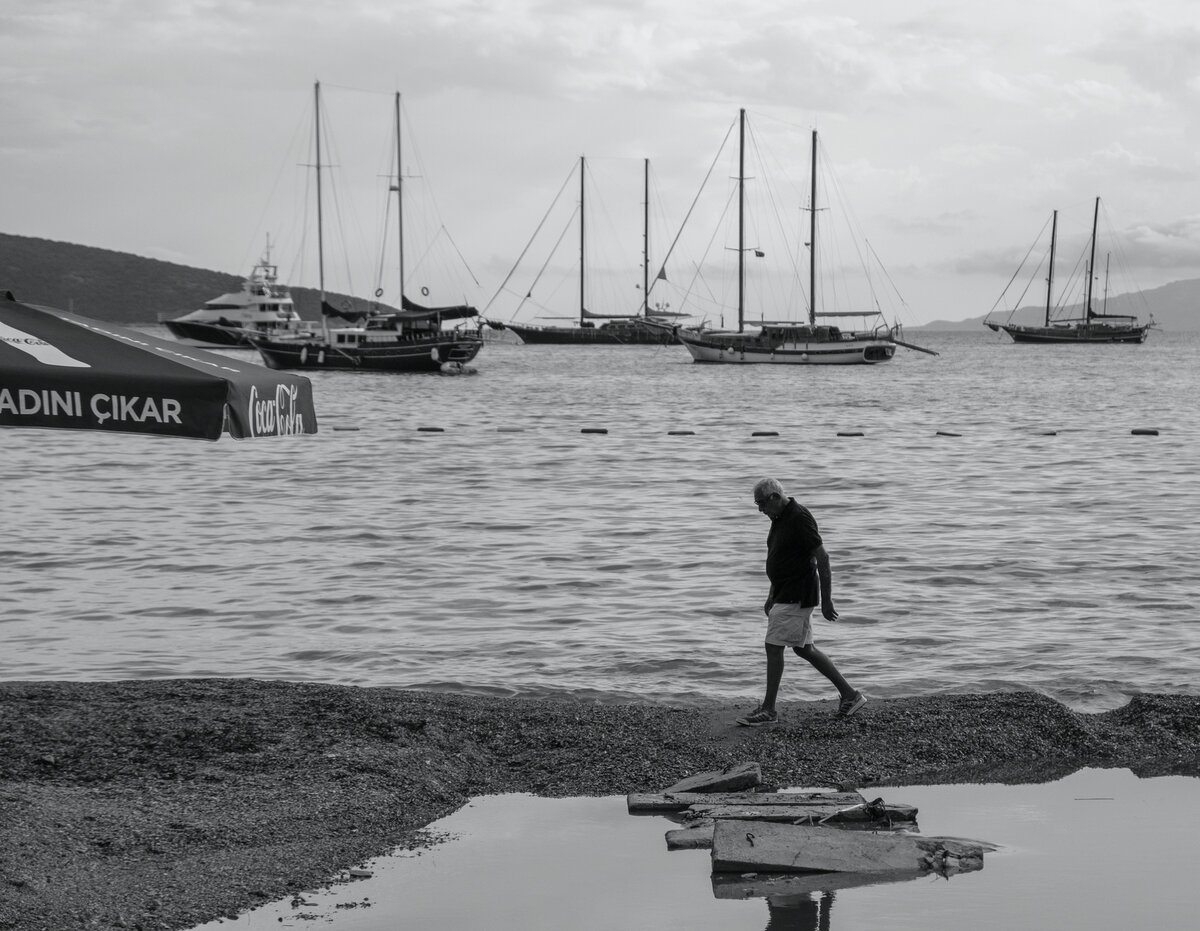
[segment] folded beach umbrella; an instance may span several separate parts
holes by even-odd
[[[236,438],[317,433],[311,383],[306,377],[285,373],[52,308],[15,301],[11,292],[0,291],[0,425],[100,430],[218,439],[224,429]]]

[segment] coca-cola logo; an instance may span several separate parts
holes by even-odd
[[[56,346],[37,336],[29,334],[6,323],[0,321],[0,342],[27,354],[43,364],[53,366],[88,368],[88,363],[73,358]]]
[[[298,404],[299,388],[294,385],[277,384],[272,397],[260,398],[257,385],[251,387],[248,406],[249,422],[252,437],[299,434],[304,432],[304,420]]]

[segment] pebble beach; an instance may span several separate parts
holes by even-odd
[[[778,786],[865,787],[903,783],[1040,782],[1086,766],[1130,768],[1139,775],[1200,774],[1200,697],[1140,694],[1121,708],[1087,715],[1032,691],[875,699],[854,719],[837,719],[834,701],[783,703],[778,726],[744,729],[731,722],[745,708],[721,703],[658,704],[485,697],[394,689],[241,679],[76,682],[0,682],[0,877],[0,928],[21,931],[86,928],[185,929],[317,885],[367,859],[399,847],[437,842],[421,829],[477,796],[518,791],[550,796],[603,796],[658,790],[691,773],[754,760]]]

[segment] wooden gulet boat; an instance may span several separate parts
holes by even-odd
[[[763,322],[757,330],[746,330],[746,283],[744,226],[745,172],[745,112],[743,108],[739,113],[738,218],[738,263],[737,300],[738,330],[734,332],[713,331],[703,327],[673,327],[674,331],[697,363],[820,365],[878,364],[891,360],[898,345],[935,355],[932,351],[904,342],[898,338],[898,327],[888,327],[886,322],[872,330],[845,330],[831,323],[818,322],[818,318],[882,318],[878,311],[861,311],[822,313],[817,310],[816,288],[817,248],[817,131],[812,131],[809,279],[809,310],[807,323]]]
[[[487,321],[495,329],[512,331],[526,344],[583,345],[609,344],[614,345],[665,345],[679,342],[668,326],[663,326],[670,315],[648,312],[648,297],[651,284],[649,278],[649,159],[643,159],[644,212],[643,217],[643,304],[637,314],[607,314],[595,313],[587,309],[586,216],[586,158],[581,156],[579,162],[580,181],[579,192],[579,309],[573,325],[544,325],[494,321]]]
[[[1096,197],[1086,274],[1085,298],[1078,317],[1054,317],[1053,291],[1058,211],[1053,211],[1052,220],[1044,322],[1040,325],[1028,325],[1009,322],[999,323],[984,319],[984,325],[997,332],[1003,330],[1017,343],[1058,344],[1143,343],[1154,325],[1152,317],[1148,323],[1140,324],[1136,315],[1114,314],[1093,310],[1093,284],[1095,277],[1095,256],[1100,199]]]
[[[444,330],[442,322],[476,317],[479,311],[468,305],[426,307],[409,300],[404,294],[404,251],[400,93],[395,94],[396,148],[397,183],[392,187],[398,198],[401,309],[373,306],[366,312],[335,306],[326,299],[322,229],[320,108],[320,83],[315,84],[315,152],[318,261],[323,325],[320,334],[275,333],[250,339],[268,366],[275,369],[312,369],[391,372],[462,372],[484,344],[477,331]],[[331,327],[328,320],[335,317],[351,321],[355,325]]]

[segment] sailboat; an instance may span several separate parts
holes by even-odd
[[[1010,312],[1009,322],[997,323],[984,318],[984,325],[997,332],[1002,330],[1010,335],[1015,342],[1048,344],[1077,343],[1143,343],[1154,324],[1152,315],[1147,323],[1139,324],[1137,315],[1115,314],[1095,310],[1093,304],[1093,283],[1096,277],[1094,270],[1100,198],[1096,197],[1086,272],[1085,293],[1083,303],[1067,309],[1067,313],[1076,312],[1077,316],[1056,316],[1053,297],[1058,211],[1054,210],[1052,215],[1049,260],[1044,320],[1041,325],[1012,324]]]
[[[714,331],[703,326],[672,328],[697,363],[821,365],[879,364],[892,359],[898,345],[934,355],[938,353],[904,342],[898,338],[899,326],[888,326],[879,310],[826,312],[818,311],[816,274],[818,258],[817,225],[817,131],[812,131],[809,275],[809,303],[807,323],[762,321],[757,329],[747,329],[746,303],[745,186],[746,111],[739,110],[739,145],[737,187],[738,218],[737,271],[737,310],[738,328],[736,332]],[[847,329],[825,322],[829,318],[878,318],[881,322],[872,329]]]
[[[339,307],[328,300],[325,288],[321,187],[320,82],[315,83],[315,152],[318,262],[322,318],[320,334],[280,332],[250,338],[268,367],[275,369],[303,369],[458,373],[475,357],[484,343],[477,331],[443,330],[442,322],[477,317],[478,311],[470,305],[427,307],[410,300],[404,293],[404,254],[400,93],[395,94],[396,148],[396,183],[392,188],[398,197],[401,309],[372,304],[364,311],[346,303]],[[352,325],[330,326],[330,318],[346,319]]]
[[[577,317],[573,325],[540,325],[488,320],[489,325],[498,330],[508,330],[514,333],[526,344],[590,345],[599,344],[641,344],[662,345],[679,342],[669,327],[648,325],[647,319],[663,321],[675,316],[662,308],[656,308],[648,315],[649,275],[649,159],[643,159],[644,210],[642,303],[638,313],[632,314],[595,313],[587,309],[586,214],[586,158],[581,155],[579,163],[580,180],[579,195],[579,304]]]

